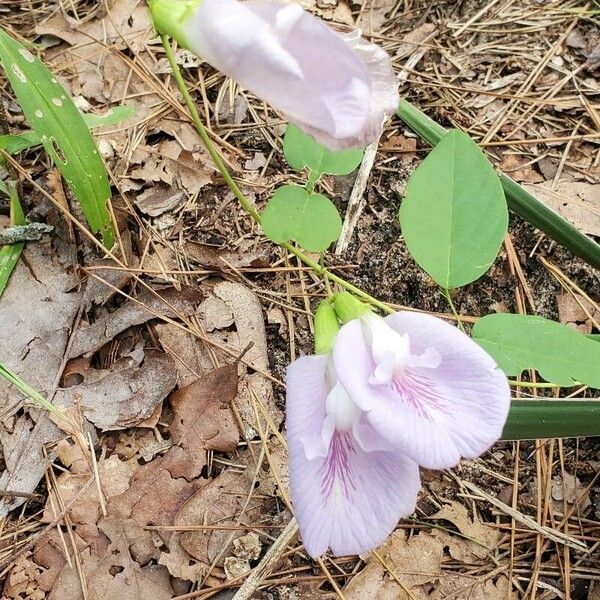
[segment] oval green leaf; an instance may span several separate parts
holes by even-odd
[[[16,97],[31,127],[40,137],[43,145],[77,198],[92,231],[102,234],[104,245],[109,248],[114,244],[115,235],[108,207],[111,192],[105,168],[84,119],[66,92],[43,64],[25,48],[0,29],[0,58]]]
[[[317,142],[309,135],[303,132],[293,124],[288,124],[284,138],[284,153],[288,162],[293,169],[300,170],[307,167],[317,176],[324,174],[347,175],[357,168],[363,158],[363,149],[353,149],[338,151],[332,151]]]
[[[491,164],[470,137],[462,132],[454,130],[446,134],[412,175],[407,185],[405,198],[401,204],[399,216],[407,247],[419,265],[441,286],[446,289],[455,288],[474,281],[486,272],[496,257],[508,227],[508,211],[501,183]]]
[[[473,331],[473,337],[496,361],[501,369],[508,375],[517,376],[527,369],[536,369],[544,380],[569,388],[579,382],[591,387],[600,388],[600,345],[577,331],[559,323],[541,317],[503,313],[487,315],[475,324]]]
[[[268,238],[277,243],[294,240],[307,250],[317,252],[326,250],[330,244],[337,240],[341,231],[342,222],[335,205],[327,198],[321,194],[309,193],[304,188],[294,185],[286,185],[277,189],[262,214],[261,223],[263,229]]]

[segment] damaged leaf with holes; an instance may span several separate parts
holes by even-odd
[[[114,243],[115,235],[108,207],[111,192],[105,168],[88,128],[81,114],[61,86],[44,65],[25,48],[0,29],[0,58],[16,97],[31,127],[39,135],[43,145],[80,203],[92,232],[101,234],[104,245],[109,249]]]

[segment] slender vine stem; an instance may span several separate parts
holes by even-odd
[[[161,41],[179,90],[183,98],[191,119],[203,143],[228,187],[229,187],[242,207],[257,224],[262,224],[260,215],[236,183],[212,141],[204,125],[193,100],[188,90],[176,60],[168,35],[162,34]],[[288,242],[277,244],[292,254],[309,267],[320,277],[334,282],[363,300],[387,313],[394,313],[393,309],[385,303],[380,301],[329,270],[318,262]]]

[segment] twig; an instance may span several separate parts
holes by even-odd
[[[249,600],[265,578],[269,575],[278,560],[285,549],[297,532],[298,527],[296,519],[292,518],[288,524],[275,541],[244,583],[234,595],[232,600]]]

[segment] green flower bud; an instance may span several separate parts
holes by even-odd
[[[333,306],[330,300],[324,300],[319,305],[315,313],[314,321],[315,331],[315,354],[328,354],[331,350],[333,346],[335,338],[340,328],[337,316]]]
[[[369,305],[365,304],[349,292],[342,292],[335,295],[333,301],[336,314],[340,321],[344,324],[357,318],[364,314],[370,313],[372,309]]]
[[[200,4],[202,0],[148,0],[151,13],[155,29],[162,34],[167,34],[173,37],[182,45],[187,47],[187,42],[183,27],[188,20],[191,14]]]

